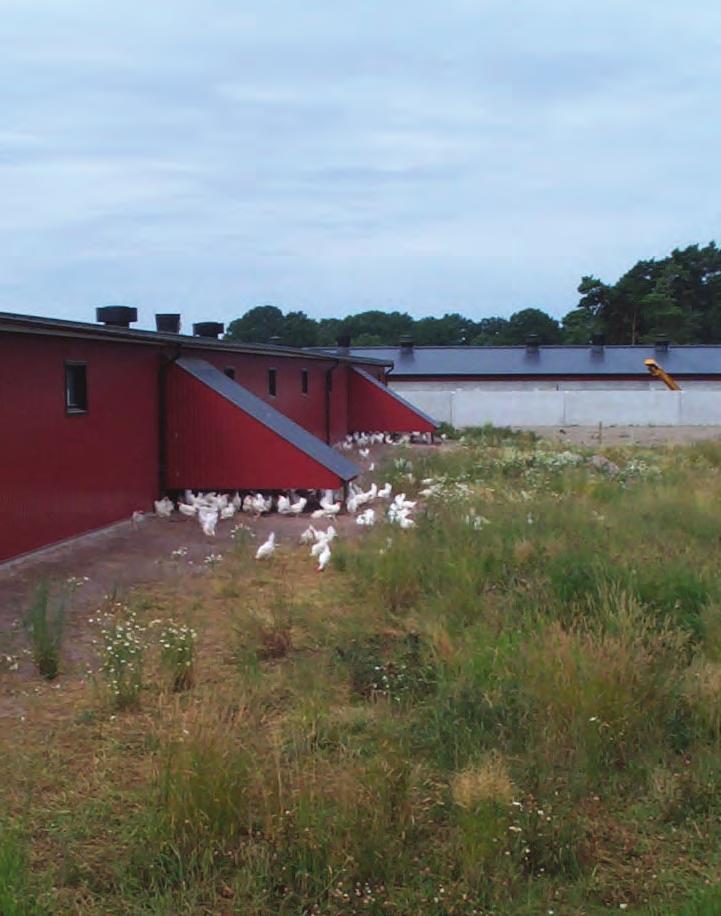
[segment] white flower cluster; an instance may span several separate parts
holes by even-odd
[[[163,654],[169,653],[175,659],[180,659],[187,668],[191,665],[195,641],[197,640],[197,630],[185,624],[179,624],[174,621],[170,620],[165,625],[159,636],[159,641]]]
[[[138,622],[136,613],[121,602],[115,602],[109,612],[89,622],[96,622],[100,628],[102,659],[100,669],[117,705],[130,705],[136,701],[142,685],[142,663],[146,645],[145,636],[146,628]]]
[[[252,539],[256,537],[255,531],[250,526],[240,523],[232,528],[231,533],[231,538],[235,541],[241,542],[246,539]]]

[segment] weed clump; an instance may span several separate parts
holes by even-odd
[[[66,612],[66,598],[64,594],[53,596],[48,582],[41,582],[36,589],[31,603],[24,616],[23,623],[31,644],[31,651],[34,663],[39,673],[48,680],[55,679],[59,673]]]

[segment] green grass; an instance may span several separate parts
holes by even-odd
[[[15,838],[0,857],[10,888],[52,887],[43,897],[51,913],[454,913],[565,914],[609,912],[703,914],[721,911],[715,882],[721,846],[721,573],[721,452],[714,446],[651,450],[614,447],[603,453],[619,467],[613,475],[592,467],[587,451],[553,448],[525,434],[485,429],[469,432],[446,450],[393,449],[381,474],[412,497],[427,490],[410,531],[384,525],[336,544],[332,570],[318,578],[304,551],[282,550],[272,567],[252,564],[250,539],[217,569],[193,580],[133,598],[139,629],[156,619],[191,620],[199,632],[191,647],[147,647],[133,702],[104,706],[80,683],[68,697],[47,691],[38,702],[55,710],[0,738],[0,800],[33,838],[33,854]],[[194,674],[177,684],[178,665]]]
[[[59,673],[65,621],[65,597],[62,592],[58,595],[53,595],[48,582],[41,582],[37,587],[30,605],[25,614],[23,622],[30,643],[33,660],[38,671],[44,678],[51,680],[57,677]]]
[[[31,888],[27,848],[17,829],[5,820],[0,820],[0,913],[4,916],[31,916],[42,912],[36,901],[35,895]]]

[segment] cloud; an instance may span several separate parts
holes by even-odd
[[[721,7],[697,0],[684,6],[615,0],[593,6],[566,1],[451,0],[447,3],[365,0],[297,5],[284,0],[212,0],[201,7],[189,0],[110,5],[80,0],[5,0],[2,26],[3,125],[0,131],[0,308],[91,319],[95,305],[124,300],[139,306],[146,325],[157,307],[180,309],[188,322],[207,316],[228,320],[260,301],[334,316],[357,308],[402,306],[419,315],[451,307],[478,317],[537,304],[559,314],[573,306],[581,274],[594,272],[611,279],[639,258],[718,235],[721,203],[715,175],[721,137],[714,115],[719,101]]]

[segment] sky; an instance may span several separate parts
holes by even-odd
[[[591,273],[611,282],[640,258],[665,256],[673,247],[721,239],[721,5],[715,0],[513,0],[304,0],[122,0],[0,0],[0,310],[93,321],[97,305],[136,305],[142,326],[152,326],[154,312],[181,311],[185,329],[198,320],[229,321],[256,305],[269,303],[319,317],[336,317],[371,308],[405,310],[418,317],[456,311],[476,319],[537,306],[559,317],[575,306],[580,276]]]

